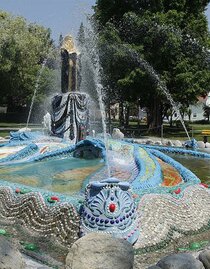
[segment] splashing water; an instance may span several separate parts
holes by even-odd
[[[151,75],[156,79],[158,85],[161,90],[165,95],[166,97],[170,102],[174,110],[177,114],[180,121],[182,125],[189,140],[191,140],[191,139],[188,132],[183,119],[182,119],[179,108],[180,106],[176,103],[175,102],[172,97],[166,86],[160,79],[158,75],[151,65],[147,64],[149,63],[141,59],[141,64],[149,73]]]
[[[86,59],[84,60],[87,61],[89,66],[92,70],[93,78],[97,93],[101,117],[103,132],[104,141],[106,150],[106,158],[107,172],[107,176],[110,177],[111,176],[109,160],[108,155],[108,137],[106,129],[106,117],[105,108],[103,100],[103,87],[101,83],[101,67],[99,59],[99,53],[96,47],[97,41],[97,36],[93,31],[93,30],[88,29],[88,33],[87,33],[89,38],[88,47],[86,42],[86,46],[82,48],[81,47],[82,53],[82,57]]]
[[[154,78],[158,86],[169,101],[175,112],[176,112],[179,119],[183,127],[188,138],[188,140],[192,140],[191,139],[188,132],[184,122],[182,118],[179,110],[179,106],[173,99],[164,82],[160,80],[160,78],[159,76],[152,66],[146,61],[140,58],[138,54],[134,51],[132,49],[128,48],[125,46],[122,47],[125,49],[129,52],[133,59],[136,60],[139,65],[150,74],[152,78]]]
[[[39,71],[38,74],[36,82],[34,91],[30,107],[28,116],[26,126],[26,130],[28,127],[29,123],[33,107],[34,103],[38,88],[39,88],[39,84],[41,77],[42,74],[44,69],[47,62],[47,57],[43,62]]]

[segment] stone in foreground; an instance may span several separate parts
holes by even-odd
[[[161,269],[159,266],[155,265],[151,266],[146,269]]]
[[[21,254],[13,244],[4,237],[0,237],[0,268],[3,269],[25,269],[26,267],[25,263]]]
[[[71,248],[67,256],[66,261],[66,269],[128,269],[132,269],[134,260],[134,254],[132,245],[128,242],[122,239],[117,239],[107,234],[92,233],[83,237],[75,242]]]
[[[210,269],[210,250],[209,249],[202,251],[199,255],[199,259],[203,264],[205,268],[206,269]]]
[[[181,254],[175,254],[167,256],[160,260],[157,264],[161,269],[204,269],[203,265],[199,260],[195,259],[192,255],[185,253]]]

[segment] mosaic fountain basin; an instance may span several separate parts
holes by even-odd
[[[109,140],[108,147],[108,154],[112,179],[108,180],[103,180],[108,178],[105,159],[105,149],[102,141],[91,139],[82,141],[75,145],[71,145],[65,141],[41,137],[34,134],[25,134],[24,139],[11,139],[9,143],[1,146],[0,151],[0,171],[1,175],[0,202],[0,212],[3,217],[14,222],[18,219],[22,218],[24,224],[40,234],[50,235],[54,236],[64,244],[71,245],[79,236],[93,231],[109,233],[115,236],[123,238],[133,243],[140,252],[148,248],[162,248],[172,240],[175,234],[179,236],[204,229],[208,229],[210,217],[209,190],[200,184],[199,178],[189,170],[161,151],[184,153],[199,158],[210,158],[209,154],[195,153],[181,149],[151,147],[113,140]],[[101,158],[79,159],[72,156],[87,157],[89,151]]]

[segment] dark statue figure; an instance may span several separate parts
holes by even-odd
[[[61,69],[61,85],[62,93],[66,93],[68,92],[69,76],[69,65],[68,54],[67,50],[62,50],[61,53],[62,64]]]

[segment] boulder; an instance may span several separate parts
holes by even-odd
[[[23,269],[51,269],[53,268],[46,265],[44,265],[31,258],[30,257],[23,254],[23,257],[26,264],[26,267]]]
[[[146,269],[161,269],[159,266],[155,265],[151,266]]]
[[[110,234],[95,233],[91,233],[76,241],[72,246],[66,258],[66,269],[128,269],[132,269],[134,260],[134,253],[132,245],[128,242],[122,239],[113,238]]]
[[[205,143],[202,141],[197,141],[198,147],[199,148],[205,148]]]
[[[27,127],[22,127],[24,128],[21,128],[17,131],[20,132],[31,132],[31,129]]]
[[[174,146],[177,147],[182,147],[182,144],[180,140],[176,140],[174,141],[173,142]]]
[[[158,145],[162,145],[161,141],[157,141],[153,144]]]
[[[21,254],[13,243],[9,241],[4,237],[0,237],[0,268],[3,269],[26,269],[26,266],[23,258]]]
[[[206,269],[210,269],[210,250],[208,249],[203,251],[199,254],[199,255],[198,259],[202,262],[205,268]]]
[[[119,130],[121,129],[115,128],[114,127],[112,134],[112,138],[115,139],[123,139],[124,138],[124,134]]]
[[[186,253],[183,253],[179,254],[173,254],[165,257],[160,260],[157,264],[161,269],[204,269],[203,265],[199,260],[195,259],[192,255]]]
[[[147,140],[146,140],[145,144],[153,144],[153,140],[149,139]]]
[[[173,142],[170,140],[169,139],[166,143],[166,146],[173,146]]]
[[[208,142],[206,143],[205,144],[205,148],[210,148],[210,143]]]

